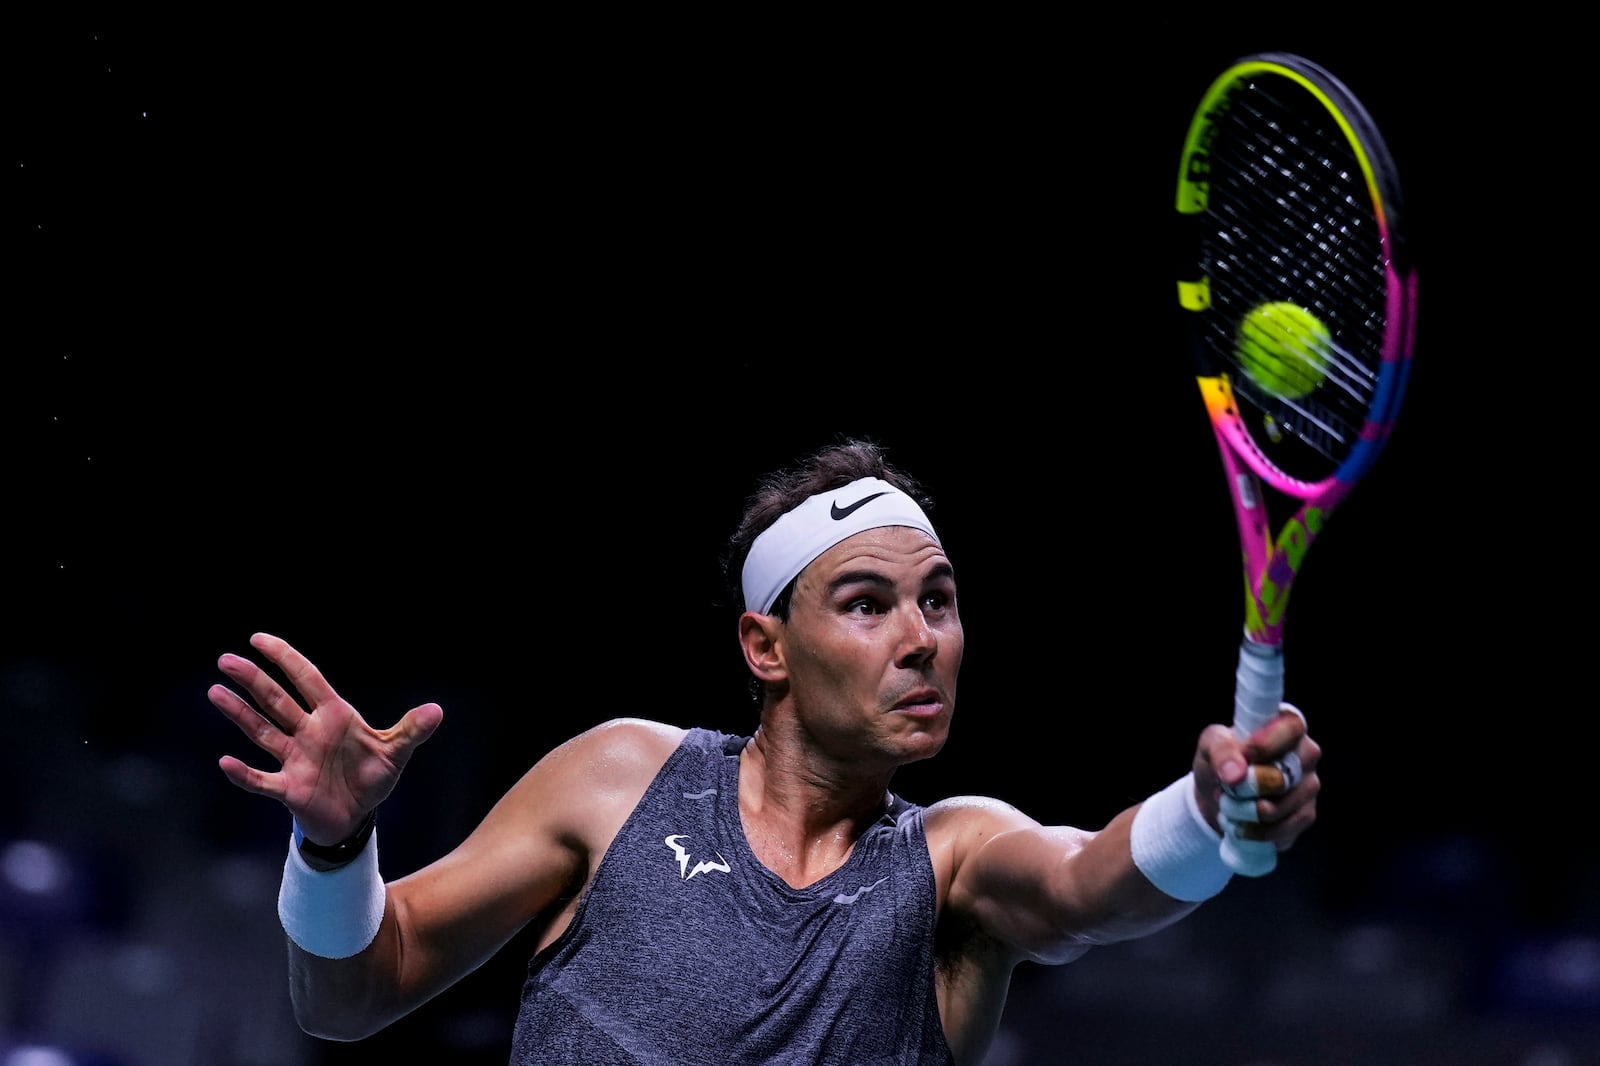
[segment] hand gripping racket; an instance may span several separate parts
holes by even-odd
[[[1177,191],[1181,236],[1179,298],[1197,362],[1197,380],[1221,456],[1236,517],[1245,577],[1245,624],[1236,677],[1234,729],[1243,738],[1277,715],[1283,694],[1282,630],[1291,585],[1332,512],[1370,469],[1388,438],[1406,386],[1415,334],[1417,282],[1406,244],[1399,183],[1389,151],[1363,105],[1331,73],[1295,54],[1262,52],[1237,60],[1210,85],[1192,119],[1182,151]],[[1258,877],[1276,866],[1276,846],[1251,836],[1254,784],[1224,798],[1223,859],[1238,873]],[[1300,772],[1297,759],[1281,767],[1292,778]]]

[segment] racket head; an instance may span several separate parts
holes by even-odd
[[[1178,170],[1177,207],[1181,228],[1178,289],[1192,344],[1198,381],[1219,443],[1271,488],[1319,507],[1322,518],[1369,469],[1389,436],[1406,384],[1414,344],[1417,276],[1407,242],[1400,181],[1390,152],[1369,112],[1343,83],[1323,67],[1292,53],[1264,52],[1241,57],[1213,81],[1191,119]],[[1285,387],[1243,344],[1265,304],[1305,309],[1324,330],[1300,349],[1313,371]]]

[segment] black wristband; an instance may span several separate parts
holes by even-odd
[[[308,866],[317,871],[326,872],[342,867],[355,859],[366,846],[375,828],[376,808],[369,810],[355,832],[345,839],[332,845],[318,845],[307,838],[296,820],[294,834],[299,853]]]

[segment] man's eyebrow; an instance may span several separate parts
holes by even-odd
[[[847,585],[858,584],[865,584],[883,588],[891,587],[892,583],[887,577],[878,571],[867,569],[855,569],[840,572],[828,583],[828,591],[832,592]]]
[[[882,588],[890,587],[893,583],[882,573],[873,569],[860,568],[839,572],[827,586],[830,593],[849,584],[864,584]],[[949,581],[954,579],[953,567],[947,562],[940,562],[931,568],[920,580],[923,585],[943,581]]]

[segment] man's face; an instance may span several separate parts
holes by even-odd
[[[864,531],[839,543],[810,563],[797,579],[783,641],[791,693],[801,726],[836,759],[902,764],[937,754],[948,736],[964,642],[952,568],[941,547],[923,531],[895,526]]]

